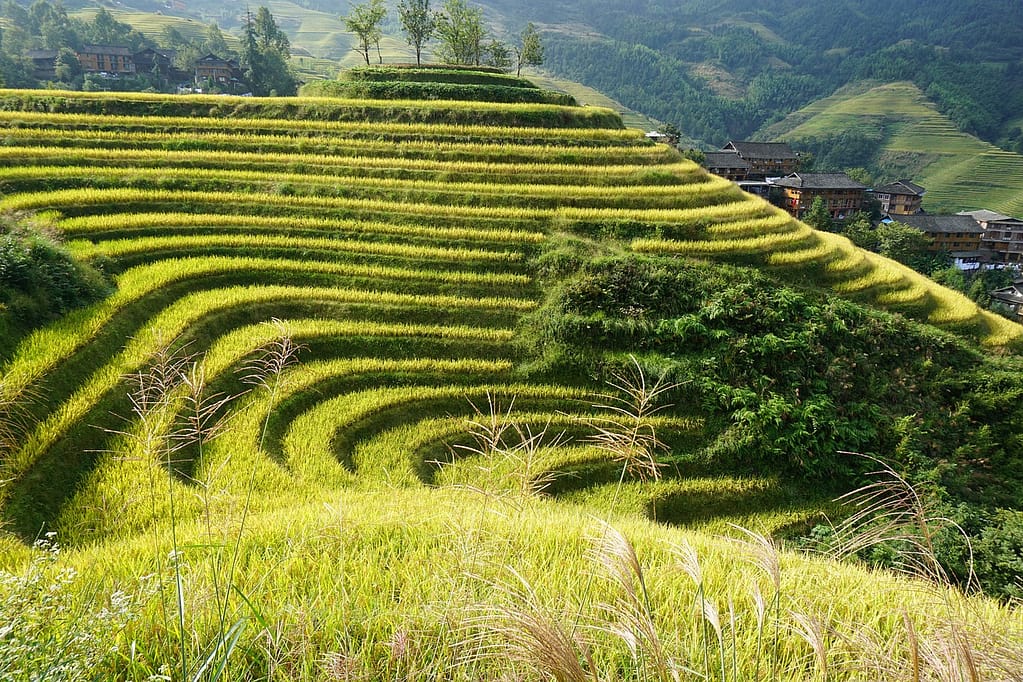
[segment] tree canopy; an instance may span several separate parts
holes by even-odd
[[[258,96],[291,96],[297,92],[297,81],[289,68],[290,44],[286,35],[279,29],[273,16],[266,7],[260,6],[255,17],[247,14],[242,41],[242,63],[247,81],[251,87],[252,93]]]
[[[366,65],[370,65],[370,46],[378,44],[382,34],[382,23],[387,11],[382,0],[371,0],[354,6],[348,15],[343,17],[346,29],[357,36],[358,44],[354,49],[364,56]]]
[[[483,19],[483,13],[481,7],[469,7],[464,0],[445,0],[443,12],[437,17],[437,35],[441,42],[439,53],[442,61],[455,64],[481,65],[483,57],[483,40],[486,34]]]
[[[543,63],[544,51],[543,46],[538,32],[533,22],[528,22],[520,37],[519,43],[516,46],[516,74],[521,76],[521,70],[523,66],[538,66]]]
[[[424,46],[434,35],[437,25],[437,20],[430,8],[430,0],[400,0],[398,4],[398,15],[409,45],[415,48],[417,65],[421,63],[421,53]]]

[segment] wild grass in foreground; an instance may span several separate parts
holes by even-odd
[[[190,491],[175,482],[174,457],[183,438],[204,445],[223,431],[212,419],[224,397],[208,394],[197,364],[170,355],[138,379],[136,426],[127,431],[139,454],[148,449],[153,503],[165,504],[167,522],[130,538],[57,553],[48,543],[33,550],[35,558],[0,573],[0,648],[9,678],[82,679],[87,675],[137,680],[168,679],[368,680],[372,679],[677,680],[1010,680],[1023,663],[1023,618],[1015,608],[962,594],[940,583],[908,579],[787,551],[756,531],[737,529],[730,538],[680,531],[616,513],[597,520],[588,509],[556,503],[541,494],[565,438],[548,426],[533,428],[492,399],[464,427],[476,440],[459,458],[478,467],[480,486],[354,489],[306,487],[283,496],[258,460],[223,461],[222,466],[240,469],[221,479],[199,471]],[[599,431],[593,444],[631,476],[657,476],[655,413],[664,384],[645,378],[638,366],[617,376],[606,419],[590,419]],[[913,492],[886,479],[861,491],[862,543],[890,535],[878,531],[896,528],[901,538],[928,533],[928,514],[913,505]],[[271,404],[288,383],[295,347],[283,325],[248,366],[252,384]],[[179,516],[173,501],[193,496],[208,500],[198,514]],[[277,504],[256,509],[251,499],[276,495]],[[177,421],[168,414],[169,400],[179,400]],[[890,499],[911,501],[899,508]]]

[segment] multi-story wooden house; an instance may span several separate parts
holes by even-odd
[[[920,212],[925,189],[907,180],[898,180],[898,181],[873,189],[873,196],[879,202],[881,212],[890,215],[912,215]]]
[[[704,164],[708,171],[716,175],[735,181],[747,180],[751,165],[734,151],[732,152],[706,152]]]
[[[993,252],[992,261],[996,263],[1013,264],[1023,263],[1023,220],[1008,216],[988,210],[962,211],[957,215],[970,216],[980,227],[984,233],[982,237],[982,247]]]
[[[227,84],[241,80],[242,75],[237,61],[229,59],[224,59],[212,54],[208,54],[196,62],[195,69],[195,83],[200,84],[207,81],[218,84]]]
[[[780,191],[779,202],[782,207],[796,218],[802,218],[817,197],[821,197],[831,217],[835,219],[843,219],[850,214],[864,209],[866,186],[854,180],[844,173],[793,173],[784,177],[768,181]]]
[[[85,45],[76,52],[82,70],[87,73],[104,73],[121,75],[136,73],[132,50],[125,47],[97,45]]]
[[[979,268],[982,262],[989,259],[982,251],[982,242],[984,231],[969,215],[941,215],[915,214],[896,216],[894,221],[920,230],[933,240],[929,250],[937,252],[947,252],[951,257],[955,266],[962,270],[974,270]]]
[[[800,158],[787,143],[768,142],[730,141],[722,148],[720,152],[731,152],[736,154],[750,166],[745,179],[758,179],[762,180],[768,177],[777,177],[793,173],[798,169]]]

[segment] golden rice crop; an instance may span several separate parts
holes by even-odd
[[[169,284],[191,279],[199,283],[211,275],[249,269],[264,264],[258,259],[207,257],[170,259],[129,269],[116,278],[118,287],[114,294],[94,305],[71,313],[56,323],[35,331],[20,344],[15,354],[3,368],[4,381],[0,386],[3,398],[14,397],[62,360],[91,339],[124,307]],[[273,300],[292,298],[394,306],[401,305],[434,307],[446,309],[476,308],[525,312],[535,307],[535,302],[524,299],[490,297],[486,298],[470,298],[451,296],[402,294],[310,287],[267,287],[252,289],[250,296],[258,294]],[[244,288],[232,289],[232,296],[239,297]],[[269,262],[272,271],[274,261]]]
[[[162,251],[177,250],[197,250],[220,247],[263,249],[340,252],[428,260],[510,262],[522,260],[522,252],[437,247],[337,239],[289,237],[266,235],[196,235],[190,236],[145,237],[104,241],[97,243],[78,241],[68,245],[75,254],[84,257],[99,255],[115,258],[140,254],[155,254]]]
[[[431,123],[398,123],[355,121],[332,121],[279,118],[182,117],[170,116],[126,116],[94,114],[25,112],[21,111],[0,111],[0,124],[12,127],[43,126],[69,130],[78,128],[135,131],[161,131],[165,133],[190,130],[207,131],[227,130],[241,132],[263,131],[321,135],[346,135],[361,134],[392,137],[401,139],[484,138],[544,140],[551,139],[589,141],[599,141],[603,143],[639,143],[644,141],[642,132],[634,129],[586,128],[498,127],[483,125],[458,125]]]
[[[239,168],[289,172],[296,169],[347,176],[370,175],[376,172],[396,172],[469,176],[480,176],[480,181],[503,182],[523,176],[534,182],[576,184],[599,182],[610,185],[640,182],[649,165],[590,165],[547,163],[507,163],[480,161],[459,161],[379,156],[342,156],[338,155],[236,151],[209,151],[161,150],[158,155],[149,150],[134,149],[72,148],[54,146],[36,147],[0,147],[0,160],[12,165],[112,165],[136,167]],[[699,177],[703,172],[691,160],[660,165],[656,172],[676,176],[680,182]]]
[[[714,176],[703,176],[683,185],[630,185],[617,187],[611,192],[606,186],[587,184],[525,184],[482,182],[446,182],[442,181],[351,176],[344,179],[342,187],[347,191],[358,189],[376,190],[383,194],[408,192],[439,195],[438,200],[446,201],[458,194],[487,196],[492,202],[508,196],[550,198],[568,201],[578,198],[601,199],[620,201],[634,200],[652,203],[659,200],[684,199],[693,195],[718,193],[732,184],[728,181]],[[73,181],[85,186],[102,182],[125,184],[144,181],[163,184],[175,180],[184,183],[212,182],[271,187],[282,185],[338,187],[338,177],[333,175],[316,175],[309,173],[287,173],[247,170],[229,170],[202,168],[131,167],[98,169],[80,166],[19,166],[0,169],[0,183],[5,179],[45,184],[49,180]]]
[[[377,305],[431,307],[447,310],[455,309],[480,310],[492,309],[525,311],[535,306],[533,302],[519,299],[467,298],[444,295],[395,294],[359,290],[318,287],[252,286],[238,286],[191,293],[181,297],[149,321],[114,358],[100,368],[25,438],[20,448],[3,461],[0,472],[4,479],[16,479],[74,423],[83,418],[104,393],[114,388],[123,376],[136,370],[154,354],[167,339],[172,339],[200,319],[217,312],[245,305],[275,301],[310,300]],[[7,376],[14,372],[23,377],[37,376],[65,355],[56,355],[52,350],[45,355],[37,354],[28,357],[22,352],[11,364]],[[64,346],[78,345],[88,339],[80,338]]]
[[[156,213],[90,215],[64,219],[59,222],[60,230],[67,235],[91,238],[102,233],[161,228],[247,228],[255,230],[265,230],[350,232],[361,234],[379,234],[443,240],[462,240],[530,244],[539,244],[547,238],[543,232],[522,230],[435,226],[284,216],[254,216],[227,214]]]
[[[279,151],[291,153],[296,149],[347,157],[413,158],[533,162],[557,162],[590,165],[664,164],[678,162],[679,153],[665,145],[624,147],[591,145],[583,146],[576,140],[549,140],[544,144],[529,144],[512,141],[485,141],[395,140],[385,141],[324,135],[296,140],[294,136],[282,134],[234,134],[227,132],[192,131],[188,133],[120,131],[114,130],[64,130],[52,128],[6,128],[3,139],[23,145],[33,143],[48,145],[60,144],[69,147],[145,149],[154,153],[183,148],[207,151],[240,151],[248,149],[256,153]]]
[[[162,204],[192,204],[249,206],[264,209],[287,207],[302,209],[345,209],[384,214],[419,215],[452,218],[505,219],[509,220],[540,221],[550,214],[548,210],[511,207],[463,206],[451,207],[439,204],[391,202],[382,200],[305,196],[292,196],[264,193],[205,192],[201,191],[135,189],[131,188],[107,189],[82,188],[47,192],[25,193],[6,197],[0,201],[0,210],[22,211],[27,210],[56,210],[73,208],[109,206],[113,207],[157,205]]]
[[[673,253],[706,255],[761,254],[765,256],[776,250],[793,248],[814,238],[814,231],[800,224],[797,228],[787,232],[765,234],[760,236],[740,239],[688,240],[635,239],[630,245],[633,250],[645,253]]]

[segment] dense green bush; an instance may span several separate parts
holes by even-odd
[[[537,259],[537,274],[548,294],[544,303],[524,324],[521,335],[531,361],[522,370],[536,376],[606,378],[627,353],[635,355],[651,374],[662,373],[679,385],[670,401],[690,411],[699,410],[706,421],[706,444],[690,463],[740,473],[775,473],[810,484],[858,485],[871,460],[843,453],[863,453],[883,458],[967,529],[975,544],[977,573],[986,591],[1004,596],[1016,595],[1023,541],[1023,513],[998,510],[1023,508],[1023,438],[1017,426],[1023,422],[1023,360],[987,355],[951,334],[820,292],[785,287],[754,269],[674,259],[629,256],[596,257],[564,244]],[[963,582],[967,577],[965,544],[955,532],[939,548],[939,557]]]
[[[0,355],[7,352],[20,334],[58,317],[73,309],[94,301],[109,291],[109,283],[97,268],[77,261],[52,238],[43,232],[38,224],[24,218],[5,216],[0,219],[0,331]]]
[[[480,71],[462,68],[412,67],[390,67],[372,66],[353,68],[343,72],[341,78],[348,81],[383,81],[394,82],[399,81],[462,84],[469,85],[496,85],[522,88],[535,89],[539,87],[528,79],[491,71]]]
[[[572,96],[559,92],[501,84],[471,84],[440,82],[353,80],[349,81],[317,81],[303,88],[303,95],[323,97],[341,97],[359,99],[440,100],[473,101],[511,103],[538,103],[577,106],[576,100]]]

